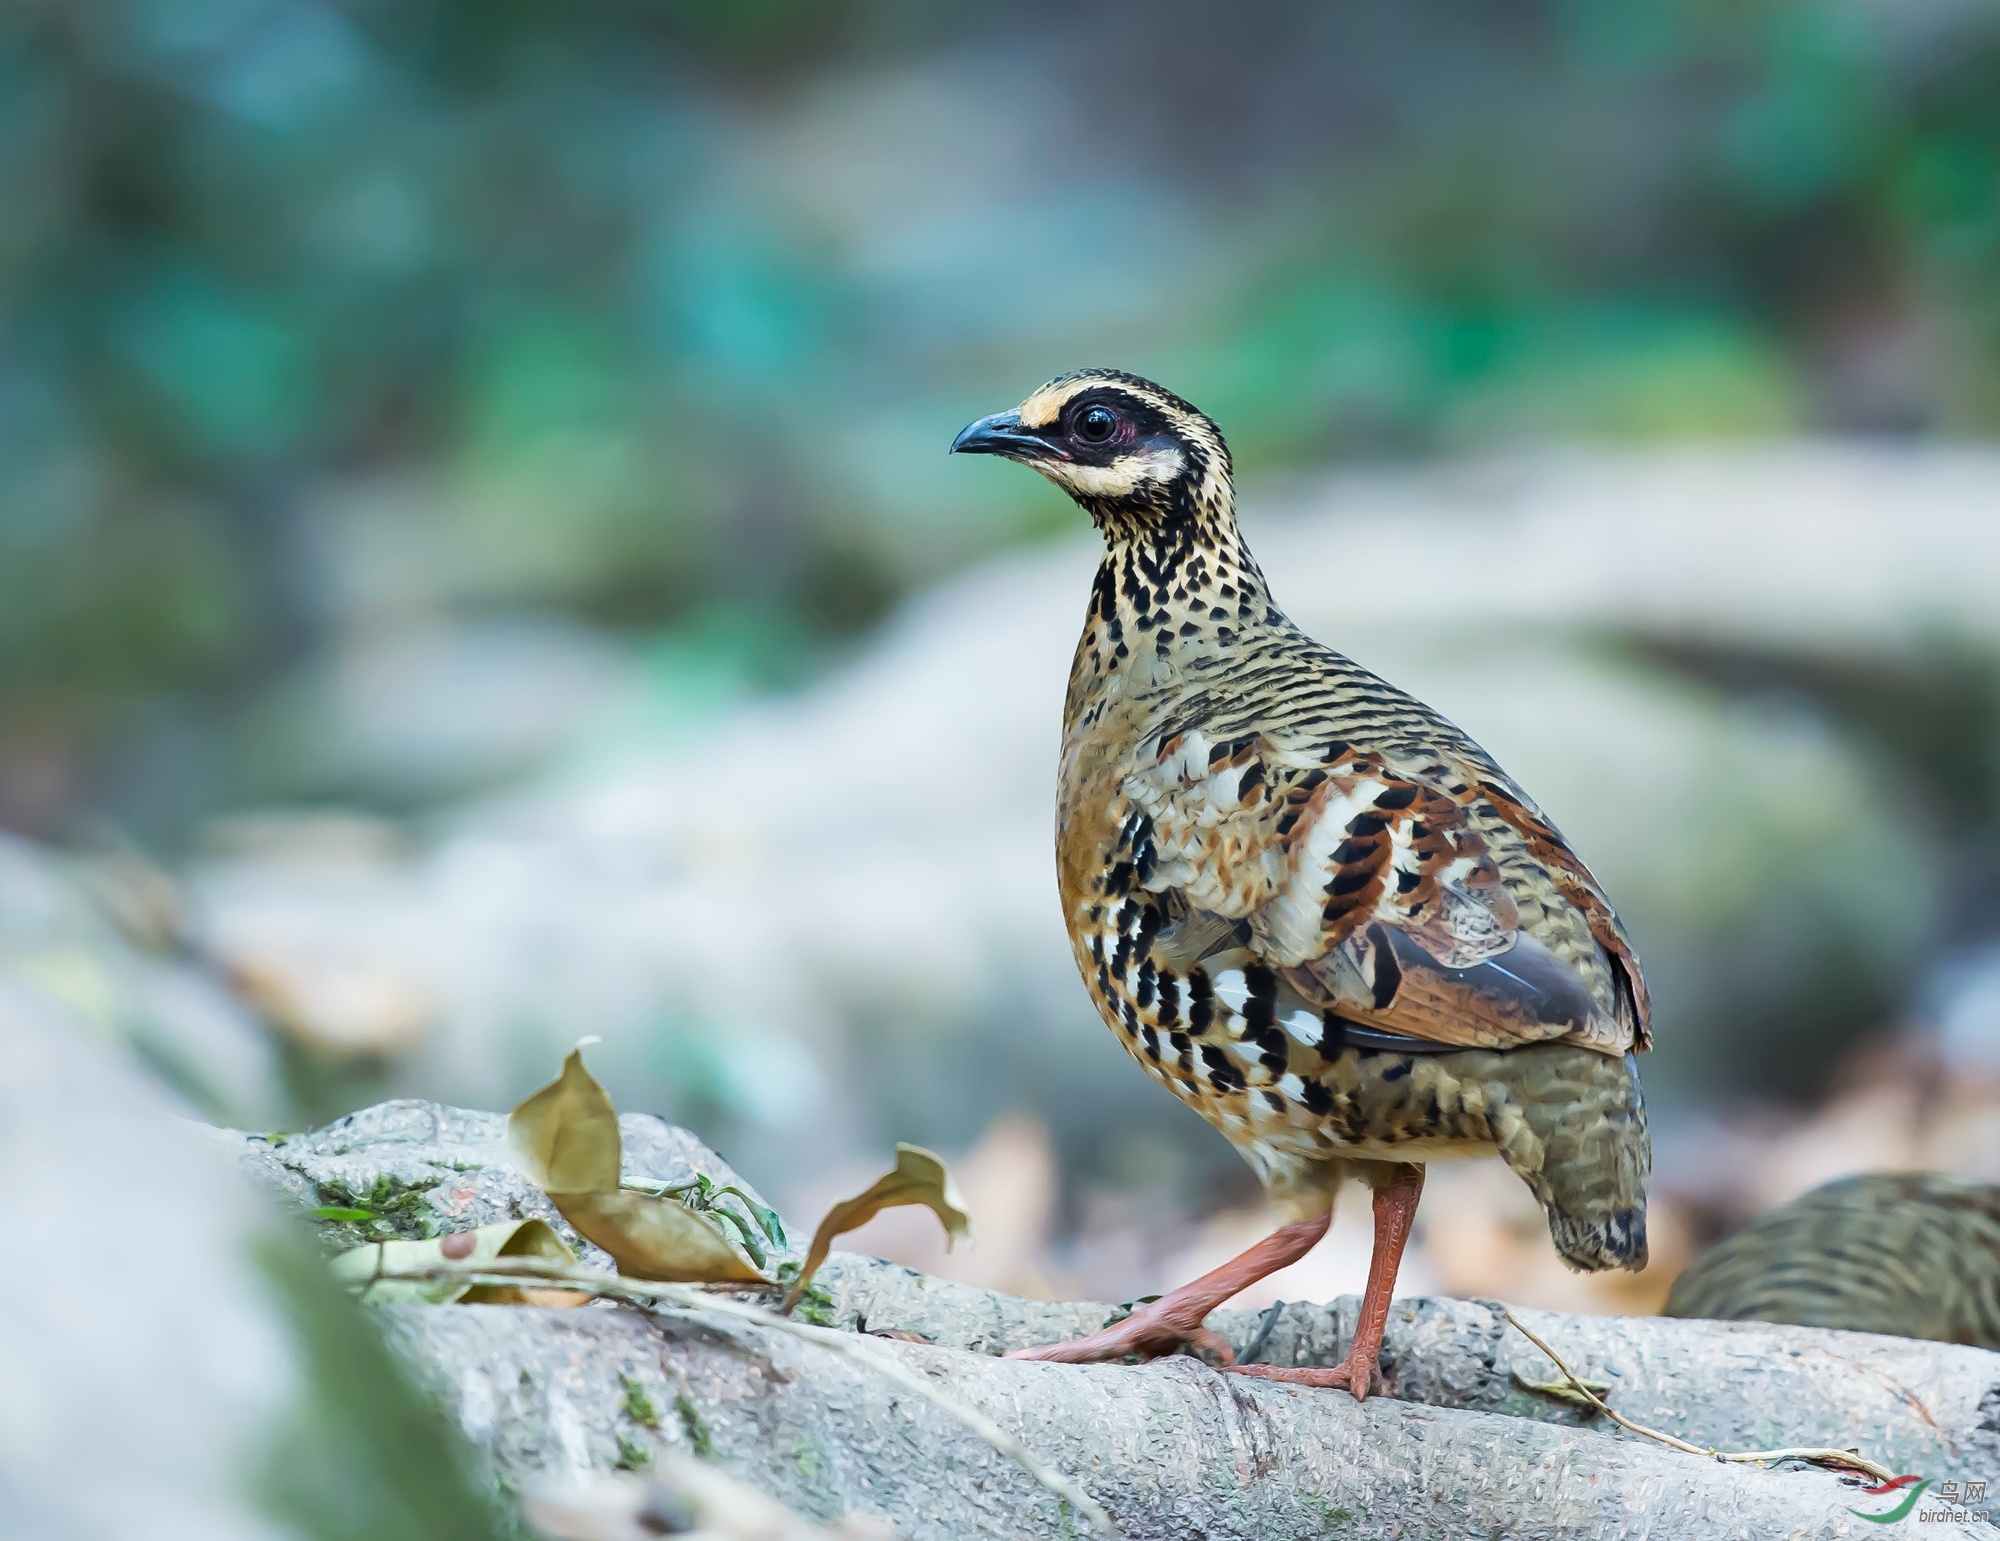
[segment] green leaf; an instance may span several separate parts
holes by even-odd
[[[753,1197],[733,1185],[717,1189],[717,1195],[733,1195],[753,1214],[770,1244],[783,1248],[787,1244],[785,1231],[780,1217],[775,1210],[759,1203]]]
[[[909,1144],[897,1145],[897,1167],[856,1197],[837,1204],[826,1214],[816,1230],[804,1263],[781,1308],[788,1313],[801,1297],[838,1236],[860,1227],[886,1208],[917,1204],[931,1209],[946,1229],[948,1250],[953,1240],[971,1235],[970,1221],[961,1197],[942,1160],[931,1151]]]
[[[751,1220],[730,1209],[717,1206],[699,1212],[712,1221],[726,1221],[735,1229],[737,1242],[761,1270],[767,1263],[758,1230]]]
[[[379,1218],[377,1212],[367,1208],[326,1205],[313,1208],[307,1212],[315,1218],[333,1221],[352,1222],[367,1222]]]

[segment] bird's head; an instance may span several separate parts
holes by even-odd
[[[1018,408],[979,419],[962,430],[952,444],[953,452],[1001,455],[1032,467],[1070,495],[1114,542],[1231,521],[1233,514],[1230,454],[1212,420],[1173,393],[1139,377],[1111,370],[1086,370],[1060,377],[1037,389]]]

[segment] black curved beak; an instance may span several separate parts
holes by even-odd
[[[1018,460],[1061,458],[1060,452],[1033,432],[1023,427],[1017,411],[1006,411],[984,417],[966,426],[954,439],[950,452],[998,455]]]

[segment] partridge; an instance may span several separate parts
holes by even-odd
[[[1664,1308],[1667,1316],[1763,1321],[1879,1333],[2000,1349],[2000,1187],[1928,1173],[1878,1173],[1833,1181],[1757,1218],[1748,1227],[1710,1249],[1676,1279]]]
[[[1061,377],[959,433],[953,451],[1005,456],[1041,472],[1088,512],[1105,542],[1068,681],[1059,772],[1057,855],[1059,897],[1082,978],[1101,1015],[1143,1070],[1212,1124],[1253,1167],[1283,1225],[1241,1256],[1086,1339],[1025,1350],[1022,1357],[1085,1363],[1220,1344],[1201,1325],[1220,1302],[1306,1253],[1328,1229],[1337,1187],[1351,1177],[1373,1189],[1375,1244],[1358,1327],[1345,1362],[1334,1368],[1238,1366],[1240,1373],[1370,1394],[1396,1274],[1430,1160],[1497,1153],[1537,1196],[1559,1253],[1575,1269],[1643,1268],[1650,1144],[1633,1050],[1648,1048],[1648,998],[1633,948],[1603,889],[1536,803],[1474,742],[1436,712],[1303,633],[1280,609],[1236,527],[1231,457],[1214,422],[1168,390],[1120,371],[1086,371]],[[1436,552],[1412,549],[1406,566],[1349,578],[1402,589],[1411,627],[1477,576]]]

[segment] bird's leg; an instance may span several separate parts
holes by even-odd
[[[1122,1320],[1082,1339],[1016,1351],[1006,1357],[1072,1363],[1104,1362],[1137,1353],[1150,1358],[1173,1352],[1187,1342],[1198,1344],[1230,1363],[1234,1354],[1225,1341],[1202,1326],[1211,1310],[1243,1289],[1303,1256],[1327,1232],[1331,1211],[1317,1217],[1288,1224],[1222,1266],[1140,1308]]]
[[[1389,1181],[1374,1193],[1375,1240],[1371,1262],[1355,1334],[1346,1361],[1333,1368],[1286,1368],[1262,1365],[1232,1366],[1233,1373],[1320,1387],[1346,1387],[1359,1402],[1380,1387],[1378,1357],[1402,1253],[1408,1240],[1424,1181],[1424,1167],[1416,1164],[1397,1164]]]

